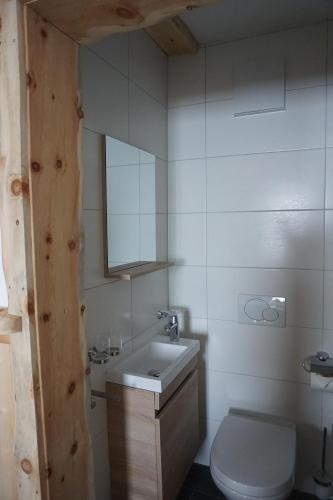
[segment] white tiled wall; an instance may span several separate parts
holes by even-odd
[[[204,442],[196,461],[208,464],[210,445],[222,419],[230,407],[240,407],[293,418],[298,424],[298,448],[297,487],[311,492],[310,474],[320,461],[320,429],[325,423],[331,432],[333,421],[333,395],[310,390],[308,375],[299,367],[303,357],[325,347],[333,356],[333,143],[333,82],[331,69],[333,62],[333,24],[323,24],[200,49],[196,56],[172,57],[169,61],[169,125],[168,140],[169,162],[169,258],[177,263],[169,272],[169,303],[182,314],[182,332],[202,340],[200,412]],[[233,71],[243,60],[283,56],[285,63],[285,110],[235,117]],[[238,293],[285,296],[287,300],[286,328],[279,328],[238,324]],[[328,76],[326,71],[327,30],[328,36]]]
[[[113,36],[91,47],[81,49],[81,87],[85,116],[83,136],[84,188],[83,202],[84,208],[84,291],[87,308],[86,328],[89,346],[99,343],[101,338],[111,335],[117,342],[121,337],[126,351],[138,346],[143,339],[160,330],[161,326],[156,319],[157,309],[168,306],[168,278],[166,270],[140,277],[132,282],[114,281],[104,278],[103,269],[102,195],[101,186],[102,161],[101,148],[101,134],[106,134],[151,152],[157,156],[156,182],[157,186],[157,208],[158,216],[157,253],[163,259],[167,258],[167,113],[166,105],[167,87],[167,61],[164,55],[144,32],[140,31],[129,34]],[[96,496],[98,500],[110,500],[110,495],[106,406],[104,400],[96,399],[97,407],[89,412],[94,453]],[[105,390],[105,369],[92,366],[91,385],[96,390]]]

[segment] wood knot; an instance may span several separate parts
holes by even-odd
[[[81,106],[77,106],[77,115],[80,120],[84,118],[84,112],[82,107]]]
[[[26,75],[26,84],[29,89],[36,89],[37,87],[36,81],[35,80],[31,73],[28,72]]]
[[[116,9],[116,13],[120,18],[127,19],[141,18],[142,16],[136,11],[127,7],[119,7]]]
[[[26,309],[27,311],[29,316],[34,315],[35,311],[34,302],[34,291],[29,289],[27,298]]]
[[[55,99],[55,95],[53,92],[51,96],[52,101],[56,100]]]
[[[12,181],[11,186],[11,191],[14,196],[27,195],[29,195],[29,185],[27,181],[21,178],[22,179],[18,178]]]
[[[40,172],[41,168],[41,166],[38,162],[34,161],[31,164],[31,168],[33,172]]]
[[[16,224],[18,227],[19,223],[19,219],[16,219]]]
[[[40,33],[43,38],[47,38],[47,33],[45,29],[43,27],[40,31]]]
[[[47,233],[46,238],[46,240],[45,240],[47,244],[51,244],[53,241],[53,239],[50,233]]]
[[[49,478],[51,476],[52,472],[52,467],[51,469],[50,465],[46,464],[45,467],[45,474],[46,478]]]
[[[27,305],[28,315],[34,315],[35,311],[34,307],[34,303],[32,301],[28,301]]]
[[[70,240],[70,242],[69,240],[67,244],[68,246],[68,247],[70,250],[71,251],[75,250],[76,246],[76,242],[74,240]]]
[[[63,165],[63,163],[61,159],[57,159],[56,162],[56,169],[61,169]]]
[[[50,313],[43,313],[40,317],[40,319],[44,322],[48,322],[50,321],[51,315]]]
[[[70,453],[71,455],[75,455],[76,451],[77,452],[78,447],[78,443],[76,440],[71,447]]]
[[[61,478],[61,483],[64,483],[65,479],[65,475],[64,474]]]
[[[73,381],[69,384],[68,388],[68,392],[69,394],[73,394],[75,390],[76,386],[75,382]]]
[[[33,469],[31,462],[27,459],[25,458],[20,461],[21,467],[25,474],[30,475],[32,473]]]

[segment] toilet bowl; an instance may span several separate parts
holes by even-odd
[[[231,411],[229,415],[224,418],[212,445],[210,463],[211,474],[216,485],[228,500],[285,500],[290,494],[294,485],[294,478],[296,443],[296,430],[294,424],[285,420],[269,416],[239,411]]]

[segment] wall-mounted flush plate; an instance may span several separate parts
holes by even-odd
[[[286,319],[286,301],[285,297],[265,296],[243,294],[238,295],[238,318],[240,323],[254,324],[259,325],[269,325],[277,327],[285,327]]]

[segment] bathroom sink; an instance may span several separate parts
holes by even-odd
[[[138,350],[130,354],[125,358],[114,365],[107,372],[107,381],[132,387],[161,393],[181,371],[195,356],[199,351],[199,340],[185,339],[181,338],[178,343],[171,343],[169,337],[160,335],[154,338]]]

